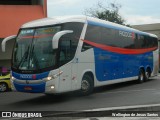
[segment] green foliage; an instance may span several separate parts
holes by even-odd
[[[102,3],[98,2],[98,5],[97,3],[96,8],[90,8],[85,10],[85,15],[89,16],[94,17],[108,21],[113,22],[118,24],[125,25],[130,27],[130,25],[126,25],[125,22],[125,21],[121,15],[119,14],[119,10],[121,7],[121,5],[114,3],[109,3],[108,6],[103,5]]]

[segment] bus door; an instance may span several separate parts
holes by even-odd
[[[60,53],[59,63],[61,67],[59,68],[59,72],[62,73],[59,78],[60,79],[59,82],[60,80],[59,84],[59,88],[61,92],[63,91],[67,91],[71,90],[71,76],[72,66],[72,62],[70,62],[71,60],[71,49],[70,51],[71,45],[71,40],[64,39],[60,41],[59,46],[60,46],[59,53],[60,51],[59,55]]]
[[[72,85],[72,90],[76,90],[78,87],[78,59],[79,58],[75,57],[72,64],[72,79],[71,77]]]

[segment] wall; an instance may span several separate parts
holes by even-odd
[[[137,25],[133,25],[132,27],[134,28],[142,31],[151,33],[157,35],[159,40],[160,40],[160,23],[154,23],[156,24],[151,24]]]
[[[3,66],[10,67],[11,63],[10,61],[11,61],[12,52],[15,40],[15,39],[12,40],[7,42],[6,47],[6,52],[2,52],[2,48],[1,50],[0,48],[0,57],[1,55],[0,60],[0,66]],[[1,37],[0,39],[0,46],[1,44],[1,43],[3,39]],[[0,47],[1,48],[1,45]]]
[[[4,53],[2,52],[1,47],[1,43],[3,39],[3,38],[7,37],[11,35],[15,35],[19,32],[18,31],[22,24],[23,24],[30,21],[47,17],[47,0],[0,0],[0,27],[1,25],[0,34],[0,66],[4,66],[9,67],[11,62],[12,51],[14,44],[15,40],[8,41],[6,45],[6,52]]]

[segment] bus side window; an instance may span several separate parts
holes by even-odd
[[[100,27],[99,26],[91,25],[89,24],[87,28],[86,34],[84,39],[88,41],[90,41],[94,43],[98,43],[99,40],[100,42]],[[87,50],[93,47],[93,46],[90,45],[84,42],[83,41],[83,45],[81,50],[82,52]]]
[[[135,48],[138,49],[144,48],[144,43],[143,40],[144,42],[144,37],[142,35],[136,34],[135,44]]]
[[[82,48],[81,52],[82,50],[82,52],[87,50],[91,48],[92,48],[92,46],[84,42]]]

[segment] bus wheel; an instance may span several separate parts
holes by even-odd
[[[8,87],[6,83],[0,83],[0,92],[4,92],[8,90]]]
[[[88,95],[92,93],[94,88],[94,84],[92,78],[88,75],[84,75],[83,79],[82,77],[81,88],[81,94],[84,95]]]
[[[145,79],[145,74],[143,70],[141,69],[140,68],[138,79],[138,83],[143,83]]]
[[[150,73],[148,69],[147,70],[145,73],[145,81],[148,81],[150,76]]]

